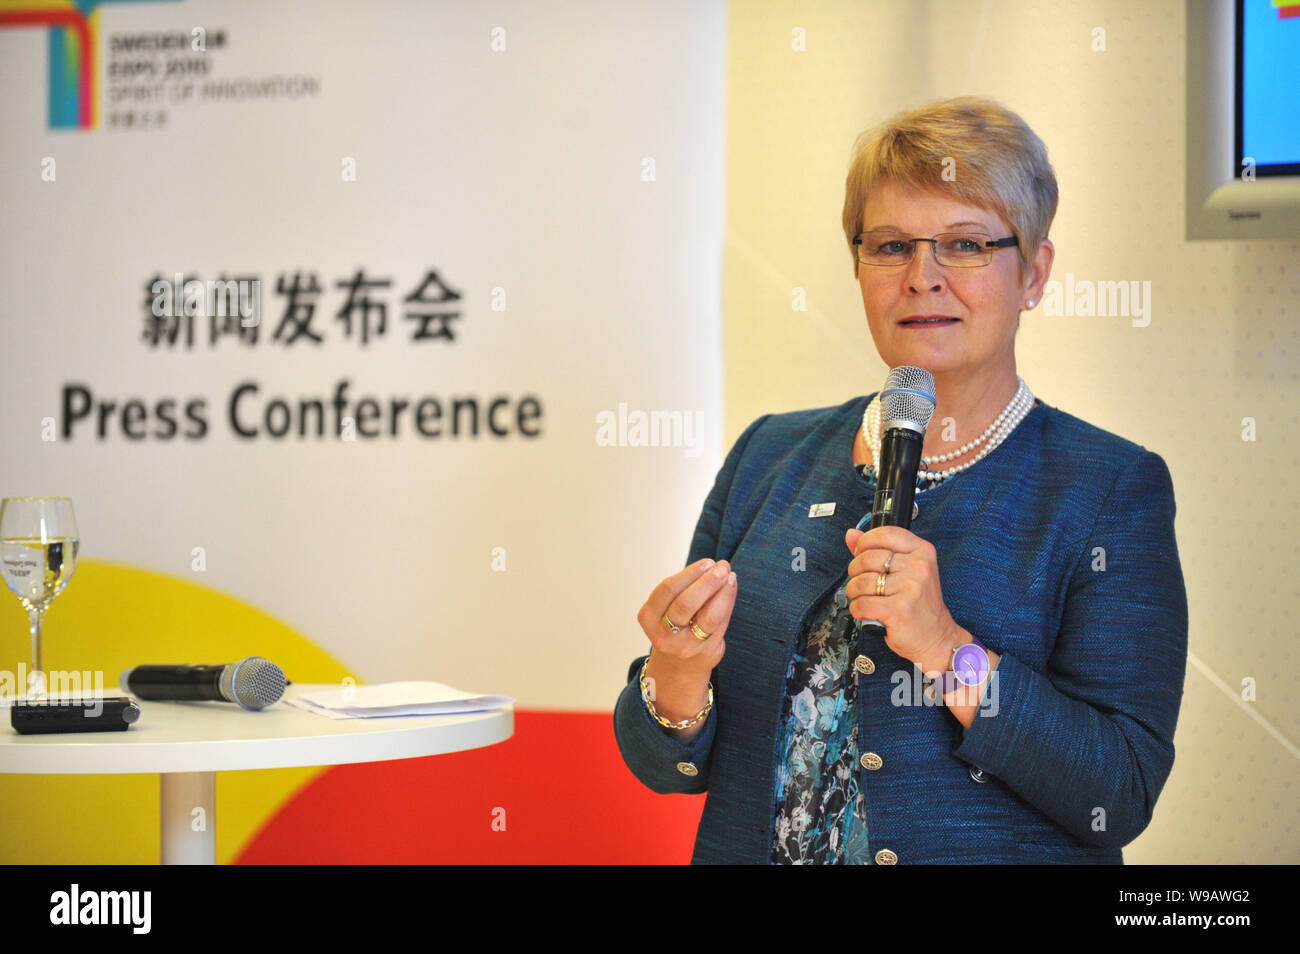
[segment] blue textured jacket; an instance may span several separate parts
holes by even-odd
[[[919,495],[912,532],[936,546],[943,597],[955,621],[1001,655],[981,712],[967,731],[942,705],[924,705],[917,669],[879,638],[863,634],[857,647],[859,746],[882,759],[877,770],[858,769],[876,863],[1122,863],[1121,849],[1146,827],[1171,768],[1187,653],[1186,595],[1174,534],[1175,505],[1169,471],[1160,456],[1045,404],[1038,404],[1000,447],[970,469]],[[738,591],[722,660],[713,673],[715,707],[698,737],[685,746],[652,719],[642,701],[636,676],[644,656],[634,661],[614,712],[614,730],[623,758],[636,777],[657,793],[707,793],[692,863],[769,863],[773,830],[776,759],[787,666],[808,615],[843,577],[851,557],[843,538],[869,508],[869,485],[852,463],[852,443],[870,394],[834,407],[762,416],[747,428],[730,451],[702,510],[686,560],[729,559],[738,577]],[[809,518],[812,504],[835,502],[834,515]]]

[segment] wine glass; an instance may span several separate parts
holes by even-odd
[[[42,621],[49,604],[66,586],[76,568],[79,540],[71,499],[64,497],[17,497],[0,500],[0,569],[9,588],[18,598],[29,616],[32,650],[32,664],[29,676],[32,699],[43,695],[45,682],[42,664]]]

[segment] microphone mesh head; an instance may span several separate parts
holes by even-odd
[[[880,395],[881,407],[882,429],[886,430],[896,427],[904,427],[924,434],[932,417],[936,403],[934,379],[930,372],[918,367],[901,366],[890,370]]]
[[[232,688],[236,701],[245,708],[259,709],[277,702],[284,693],[287,683],[285,675],[278,666],[261,657],[250,657],[236,664]]]

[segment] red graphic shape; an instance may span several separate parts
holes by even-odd
[[[234,860],[241,864],[688,864],[704,802],[703,796],[659,795],[644,787],[628,770],[617,749],[611,713],[515,711],[515,736],[497,745],[448,755],[332,767],[302,789],[274,815]],[[504,830],[494,830],[493,819],[504,820]]]

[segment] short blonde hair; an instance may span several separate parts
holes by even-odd
[[[1046,238],[1058,204],[1058,185],[1043,142],[1019,115],[988,99],[968,96],[933,102],[899,114],[860,135],[855,143],[846,183],[843,225],[857,278],[859,265],[854,238],[861,233],[863,209],[869,194],[886,180],[932,193],[996,213],[1009,224],[1017,238],[1022,277],[1029,268],[1042,240]]]

